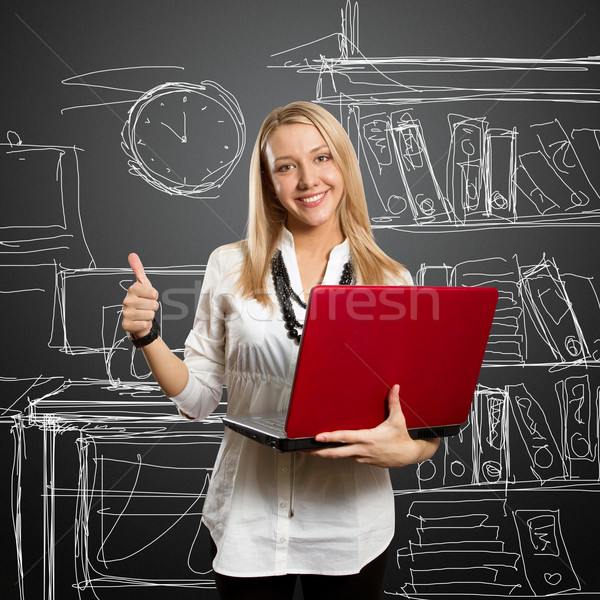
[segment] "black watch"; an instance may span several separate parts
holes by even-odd
[[[148,345],[155,340],[160,336],[161,328],[159,322],[154,318],[152,322],[152,327],[149,333],[144,336],[140,338],[136,338],[131,332],[127,332],[127,336],[134,346],[136,348],[141,348]]]

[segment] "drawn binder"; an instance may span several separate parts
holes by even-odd
[[[447,204],[436,178],[427,150],[422,128],[420,122],[412,117],[409,111],[400,111],[391,114],[391,120],[395,152],[396,158],[408,197],[408,201],[416,223],[434,223],[447,222],[451,220]]]
[[[476,119],[450,113],[448,117],[451,132],[446,174],[446,185],[448,198],[457,221],[463,223],[471,215],[484,212],[484,205],[483,172],[484,140],[487,123],[483,118]]]

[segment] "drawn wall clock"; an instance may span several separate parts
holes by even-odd
[[[214,191],[221,187],[238,163],[244,148],[246,135],[244,119],[236,99],[220,85],[211,81],[204,81],[199,84],[177,82],[165,83],[144,93],[132,107],[122,132],[122,146],[129,158],[128,162],[131,174],[138,176],[157,189],[168,194],[200,198],[219,197]]]

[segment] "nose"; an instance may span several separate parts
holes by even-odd
[[[298,171],[299,177],[298,186],[302,189],[308,189],[315,186],[319,185],[319,179],[316,167],[312,163],[308,163],[299,166]]]

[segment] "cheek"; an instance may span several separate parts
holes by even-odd
[[[295,184],[292,177],[288,176],[280,179],[275,178],[273,181],[273,187],[277,196],[282,198],[291,193],[295,188]]]
[[[282,191],[283,188],[280,181],[279,180],[275,180],[274,182],[273,180],[273,188],[276,194],[279,195]]]
[[[344,181],[341,173],[336,166],[332,166],[323,177],[332,185],[336,187],[341,192],[343,192],[344,186]]]

